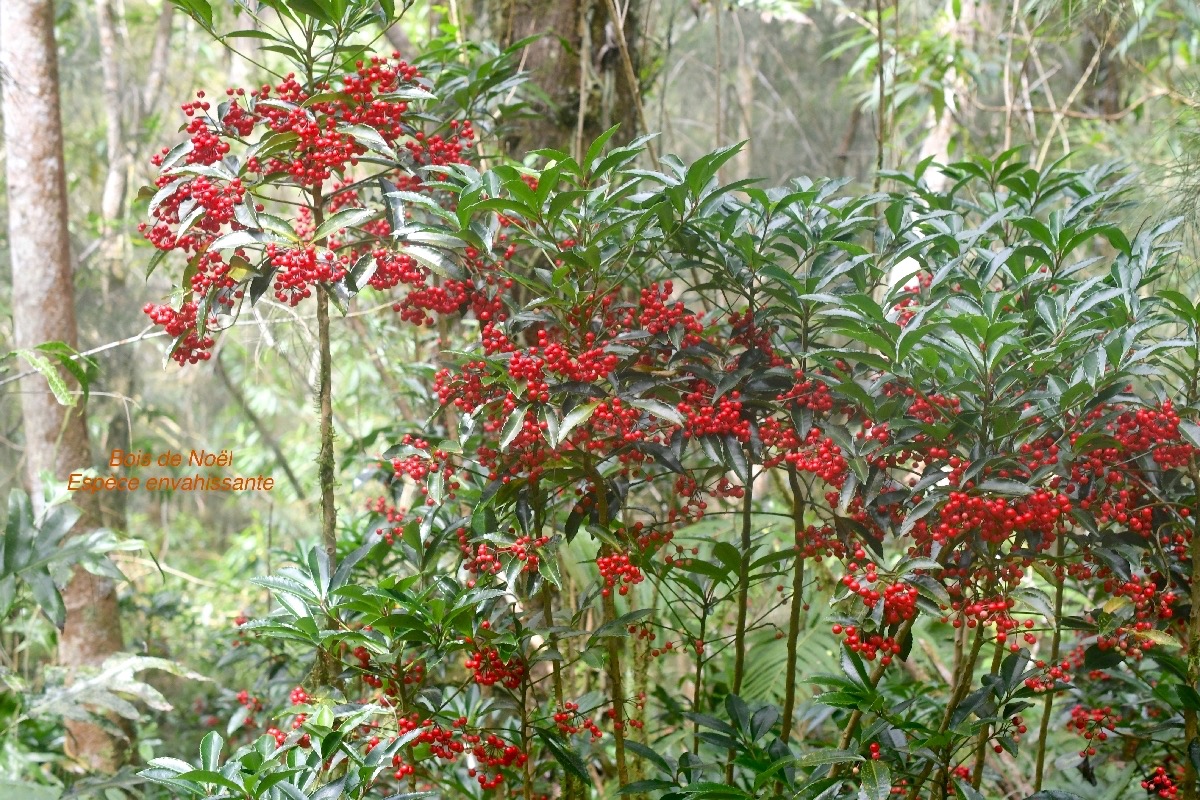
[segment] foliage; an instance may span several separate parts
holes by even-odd
[[[136,787],[147,795],[261,797],[522,796],[1059,797],[1194,796],[1200,626],[1194,583],[1197,312],[1193,298],[1160,288],[1181,276],[1171,224],[1136,226],[1131,182],[1112,168],[1040,167],[1051,145],[1132,147],[1093,111],[1070,69],[1042,75],[1038,52],[1077,56],[1055,26],[1079,10],[1026,3],[992,43],[925,31],[934,3],[884,20],[885,118],[879,133],[899,163],[933,118],[955,112],[960,150],[1000,141],[994,109],[1007,108],[1003,133],[1036,146],[950,165],[945,191],[930,191],[935,164],[883,176],[891,191],[869,194],[841,181],[797,180],[773,190],[718,179],[760,168],[767,148],[723,148],[688,163],[668,156],[651,171],[641,143],[613,150],[602,137],[579,162],[547,148],[514,165],[490,154],[522,95],[517,53],[443,39],[418,59],[371,59],[377,29],[404,8],[338,0],[262,3],[252,28],[220,35],[224,10],[189,0],[178,4],[229,48],[258,46],[272,85],[189,103],[185,142],[160,154],[156,184],[140,196],[160,282],[170,270],[176,292],[147,310],[175,339],[167,352],[182,364],[204,361],[259,312],[302,316],[310,299],[336,306],[373,338],[333,340],[341,474],[335,549],[302,523],[311,506],[294,503],[273,541],[270,515],[241,531],[212,516],[171,522],[208,586],[127,597],[145,614],[145,652],[200,651],[217,683],[186,689],[136,682],[131,671],[172,662],[123,659],[70,688],[29,667],[29,652],[50,653],[53,633],[31,608],[58,595],[41,559],[55,544],[24,521],[17,526],[31,556],[0,578],[0,595],[24,586],[2,633],[25,648],[26,683],[13,682],[4,770],[59,781],[12,750],[56,751],[54,721],[83,703],[143,719],[142,759],[151,760],[208,726],[196,759],[155,758],[139,787],[131,775],[76,783],[76,795]],[[266,396],[288,428],[280,460],[312,444],[294,388],[274,394],[268,384],[310,371],[267,335],[262,362],[230,374],[251,406]],[[860,35],[844,39],[863,106],[874,103],[879,33],[857,7],[840,6]],[[1127,59],[1157,52],[1149,34],[1184,19],[1150,4],[1119,44]],[[86,363],[53,344],[16,355],[51,380]],[[721,125],[762,123],[762,97],[725,102]],[[802,128],[842,124],[827,80]],[[190,691],[204,693],[189,709],[142,713]],[[242,609],[232,643],[204,630]],[[172,438],[174,420],[151,407],[152,437]],[[1170,38],[1173,65],[1191,58],[1187,38]],[[189,397],[205,379],[182,373],[177,386]],[[889,294],[883,277],[900,271],[910,285]],[[754,27],[736,69],[754,66]],[[365,433],[341,422],[349,412],[371,418]],[[365,514],[353,512],[364,491],[377,491]],[[422,363],[436,340],[440,363]],[[216,411],[222,396],[192,405]]]
[[[336,44],[315,55],[320,26],[309,21],[291,51],[303,74],[194,118],[190,143],[167,153],[148,234],[161,249],[191,253],[182,308],[150,311],[177,329],[176,360],[203,360],[213,319],[272,288],[291,306],[315,292],[346,302],[361,289],[406,289],[394,308],[408,323],[461,327],[468,345],[449,353],[431,388],[442,405],[426,430],[408,434],[382,455],[376,475],[393,494],[375,503],[376,521],[258,581],[279,605],[241,627],[244,646],[264,646],[298,683],[282,710],[245,691],[231,734],[258,727],[260,711],[281,721],[222,760],[223,737],[205,737],[199,764],[158,757],[143,776],[188,796],[342,797],[487,794],[509,784],[526,797],[606,791],[666,797],[971,797],[1003,784],[1013,757],[1035,766],[1030,796],[1072,796],[1041,788],[1051,726],[1068,702],[1084,780],[1121,758],[1159,766],[1143,776],[1153,792],[1194,785],[1200,609],[1191,575],[1197,456],[1194,416],[1200,315],[1182,295],[1147,292],[1174,257],[1170,223],[1129,235],[1111,223],[1127,188],[1111,169],[1027,168],[1014,153],[950,165],[947,191],[929,192],[920,176],[888,175],[902,190],[857,196],[837,182],[798,181],[774,191],[716,179],[738,147],[720,149],[690,164],[666,156],[656,172],[637,167],[645,139],[611,150],[602,136],[579,162],[553,149],[534,152],[536,166],[476,165],[452,137],[446,159],[402,120],[410,101],[432,101],[413,75],[379,61],[332,79]],[[834,583],[829,630],[842,641],[820,675],[800,649],[818,588]],[[909,266],[916,283],[883,299],[876,287],[893,268]],[[916,640],[945,641],[953,660],[921,668]],[[301,203],[290,220],[264,210],[284,190]],[[1121,755],[1102,744],[1113,734],[1127,742]],[[783,656],[754,656],[786,638]],[[783,686],[770,686],[763,669],[783,672]]]

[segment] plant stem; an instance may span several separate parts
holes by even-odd
[[[702,692],[703,669],[704,663],[703,653],[694,647],[696,651],[696,658],[692,702],[692,712],[698,714]],[[707,598],[705,598],[700,620],[699,638],[701,642],[705,641],[706,633],[706,626],[708,614]],[[698,753],[700,744],[699,738],[700,726],[698,721],[693,721],[693,753]]]
[[[861,710],[855,709],[848,720],[839,738],[838,749],[847,749],[857,729],[863,715]],[[881,680],[886,669],[886,665],[881,662],[874,667],[869,676],[868,684],[871,688],[875,688]],[[915,621],[914,617],[904,621],[899,628],[895,637],[897,641],[903,641],[910,631]],[[831,778],[838,777],[845,763],[834,764],[830,774]]]
[[[550,661],[554,695],[557,709],[565,711],[565,698],[563,680],[558,659]],[[541,595],[544,623],[548,629],[554,627],[553,616],[553,599],[549,581],[543,581],[541,589]],[[573,800],[576,796],[576,776],[566,773],[563,780],[563,800]],[[557,650],[557,636],[550,632],[547,637],[550,647]]]
[[[731,691],[732,695],[740,695],[745,669],[745,640],[749,601],[753,494],[754,476],[748,469],[747,481],[744,488],[740,545],[741,555],[738,580],[738,603],[734,647],[734,672]],[[731,749],[728,754],[725,772],[726,784],[733,785],[733,762],[736,752]]]
[[[326,291],[320,289],[317,293],[317,317],[319,360],[318,408],[320,419],[320,449],[317,461],[321,496],[322,528],[322,541],[329,559],[331,572],[336,561],[337,540],[336,531],[334,434],[332,396],[332,368],[329,321],[329,297]],[[323,223],[322,194],[319,188],[312,191],[314,225],[318,227]]]
[[[614,712],[614,732],[615,754],[619,780],[623,787],[629,783],[628,769],[625,756],[624,707],[625,703],[621,657],[623,638],[610,636],[607,640],[608,658],[608,674],[613,698]],[[614,621],[617,617],[614,598],[611,592],[601,597],[606,623]]]
[[[980,624],[976,628],[976,632],[970,653],[954,676],[951,694],[937,732],[942,735],[948,730],[955,711],[970,687],[978,654],[982,646],[984,625]],[[913,784],[907,800],[917,800],[925,782],[932,771],[935,763],[933,759],[929,759],[921,773]],[[943,748],[941,767],[934,788],[934,797],[944,796],[946,765],[949,759],[950,744]]]
[[[1195,528],[1200,517],[1200,497],[1191,516],[1192,532],[1190,545],[1191,565],[1191,606],[1189,615],[1186,665],[1188,686],[1194,688],[1200,678],[1200,536]],[[1183,800],[1196,800],[1199,796],[1197,771],[1192,759],[1188,757],[1184,759],[1185,768],[1183,788]],[[1183,714],[1185,726],[1185,747],[1188,751],[1200,732],[1200,720],[1195,709],[1185,707]],[[1190,469],[1194,491],[1200,490],[1200,470],[1194,457]]]
[[[1052,686],[1047,692],[1043,704],[1042,718],[1040,722],[1034,781],[1034,792],[1040,791],[1043,781],[1047,739],[1055,691]],[[1058,579],[1055,591],[1055,622],[1049,664],[1054,665],[1058,662],[1061,639],[1061,626],[1059,622],[1063,608],[1065,575]],[[1065,536],[1059,535],[1056,548],[1057,569],[1062,569],[1062,560],[1065,555]]]
[[[527,671],[522,684],[521,705],[521,729],[522,749],[525,753],[529,753],[531,740],[529,720],[529,709],[530,679]],[[522,792],[523,800],[532,800],[533,768],[532,759],[526,759],[523,770]]]
[[[736,695],[741,691],[745,668],[745,639],[749,600],[752,521],[753,477],[745,485],[743,501],[741,536],[741,561],[739,571],[739,587],[737,617],[735,636],[735,657],[732,693]]]
[[[334,490],[335,485],[334,434],[332,396],[332,368],[329,321],[329,296],[325,288],[319,287],[316,293],[318,341],[318,380],[317,403],[319,419],[320,448],[317,460],[321,499],[321,538],[331,575],[336,565],[337,544]],[[312,675],[319,686],[328,686],[334,681],[339,671],[336,655],[324,647],[319,647]],[[319,186],[312,190],[311,205],[315,227],[319,227],[324,220],[322,191]],[[335,621],[329,616],[326,627],[332,627]],[[323,239],[314,243],[321,247],[326,243]]]
[[[982,779],[985,762],[987,743],[990,737],[990,727],[986,723],[979,731],[975,754],[975,758],[971,781],[972,788],[979,789]],[[991,676],[997,676],[1002,663],[1003,648],[999,642],[995,646],[990,672]]]
[[[796,694],[796,672],[797,646],[801,624],[805,561],[801,551],[800,542],[804,528],[804,500],[798,475],[794,466],[788,465],[788,475],[792,496],[793,524],[796,550],[789,621],[785,686],[785,697],[782,720],[781,741],[788,743],[793,729]]]

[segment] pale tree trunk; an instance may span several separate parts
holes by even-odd
[[[229,85],[236,88],[244,88],[248,91],[259,84],[264,77],[256,63],[261,63],[262,52],[259,38],[238,38],[236,52],[231,50],[228,71]],[[257,30],[259,26],[254,16],[239,8],[236,19],[235,28],[243,30]]]
[[[139,118],[154,111],[159,101],[166,77],[172,50],[171,41],[174,24],[174,5],[170,2],[165,2],[161,11],[150,60],[149,69],[140,101]]]
[[[106,154],[108,166],[101,196],[102,243],[101,250],[106,260],[118,261],[120,239],[113,227],[121,216],[126,194],[130,157],[123,120],[124,97],[122,91],[121,66],[118,54],[121,48],[120,38],[115,22],[111,0],[95,0],[98,33],[106,128]]]
[[[124,55],[129,45],[121,4],[108,0],[94,0],[100,56],[100,74],[106,130],[106,171],[101,194],[99,212],[101,226],[93,263],[101,275],[107,305],[120,309],[120,299],[128,296],[126,288],[130,258],[126,216],[130,179],[135,159],[139,158],[143,118],[155,111],[160,99],[170,59],[170,41],[173,29],[174,6],[167,1],[159,18],[144,80],[134,82],[127,73],[129,61]],[[110,354],[104,389],[119,396],[130,397],[136,393],[137,377],[133,350],[118,350]],[[100,504],[100,522],[108,527],[125,528],[125,493],[106,493]],[[118,405],[107,427],[109,436],[102,443],[123,449],[129,446],[129,428],[126,407]],[[141,82],[143,92],[131,87]]]
[[[965,77],[959,74],[955,66],[950,64],[941,83],[943,106],[939,113],[936,107],[930,109],[926,136],[920,147],[919,161],[932,156],[936,164],[946,164],[951,158],[951,138],[957,127],[956,113],[967,97],[968,87]],[[939,35],[949,40],[951,53],[974,47],[977,18],[977,0],[961,0],[960,4],[949,2],[937,27]],[[940,170],[932,169],[925,173],[925,180],[933,191],[943,191],[948,179]],[[959,7],[959,16],[954,18],[954,5]]]
[[[137,154],[143,118],[156,110],[169,66],[174,15],[172,3],[165,3],[156,30],[147,73],[141,83],[144,89],[140,92],[132,88],[123,68],[128,61],[121,56],[130,43],[123,34],[124,24],[111,0],[94,0],[100,53],[100,70],[106,130],[106,150],[107,166],[100,202],[101,233],[100,254],[115,279],[123,282],[125,238],[121,223],[125,210],[131,166]]]
[[[737,120],[737,140],[746,142],[734,160],[738,179],[753,178],[753,123],[757,77],[759,65],[758,59],[759,41],[755,36],[746,36],[739,11],[735,10],[732,16],[738,36],[738,59],[736,77],[738,115]]]
[[[68,232],[67,203],[52,0],[1,0],[0,5],[0,87],[2,91],[8,201],[8,231],[13,274],[13,318],[15,346],[25,349],[50,340],[77,345]],[[20,382],[27,477],[35,503],[41,504],[43,471],[59,479],[92,465],[82,401],[73,411],[56,403],[42,379],[29,376]],[[63,593],[68,616],[59,638],[59,660],[69,670],[98,662],[123,648],[116,592],[112,582],[78,568]],[[66,751],[93,770],[113,771],[125,761],[127,742],[95,724],[72,722],[67,725]],[[80,502],[84,514],[76,530],[95,526],[95,506]]]
[[[932,157],[935,164],[947,164],[951,159],[951,141],[955,130],[959,128],[956,114],[966,99],[969,88],[966,80],[951,63],[941,84],[942,100],[940,114],[937,107],[931,107],[928,117],[926,134],[920,145],[918,161]],[[956,19],[954,12],[955,2],[948,2],[937,26],[938,34],[949,39],[951,53],[974,47],[979,11],[976,0],[962,0],[958,5],[959,13]],[[910,257],[893,266],[885,279],[884,292],[896,289],[919,265]],[[924,173],[924,181],[933,192],[941,192],[946,188],[948,180],[946,175],[934,165]]]

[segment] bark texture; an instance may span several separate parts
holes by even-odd
[[[510,154],[518,156],[529,150],[550,146],[570,152],[582,142],[584,147],[614,123],[622,126],[613,141],[630,141],[637,133],[637,96],[641,87],[631,86],[622,65],[618,31],[623,29],[635,76],[639,70],[638,0],[614,3],[622,27],[618,29],[604,0],[485,0],[487,26],[490,37],[506,46],[533,35],[546,34],[526,46],[521,55],[521,66],[542,95],[533,99],[534,113],[514,126],[504,143]]]
[[[0,86],[2,92],[9,218],[8,226],[13,274],[14,339],[17,348],[27,348],[48,341],[62,341],[74,347],[77,339],[67,222],[67,203],[52,0],[8,0],[0,3]],[[25,470],[36,508],[41,504],[43,471],[61,479],[92,464],[82,403],[73,410],[57,404],[43,379],[27,376],[20,384],[25,446]],[[99,662],[123,647],[115,588],[112,582],[78,569],[63,594],[67,612],[66,626],[59,636],[59,661],[69,669]],[[96,724],[73,722],[67,725],[66,750],[92,770],[113,771],[123,763],[128,751],[125,739]],[[76,531],[95,526],[96,508],[80,497],[83,514]]]

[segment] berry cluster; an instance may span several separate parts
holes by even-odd
[[[1164,766],[1157,766],[1148,777],[1140,782],[1140,787],[1148,792],[1148,796],[1163,798],[1176,798],[1179,793],[1177,783]]]
[[[579,713],[579,704],[565,701],[562,708],[553,715],[553,720],[560,731],[566,735],[572,735],[587,730],[593,743],[603,737],[603,733],[591,718]]]
[[[474,682],[482,686],[491,686],[498,683],[508,689],[518,689],[522,683],[527,671],[524,662],[517,655],[506,660],[502,658],[497,649],[493,647],[484,647],[473,652],[464,662],[464,666],[473,673]]]
[[[615,553],[607,556],[602,555],[597,558],[596,562],[602,579],[605,585],[602,591],[603,596],[609,596],[613,587],[617,587],[619,595],[626,595],[630,587],[643,581],[644,576],[639,567],[631,562],[628,553]]]

